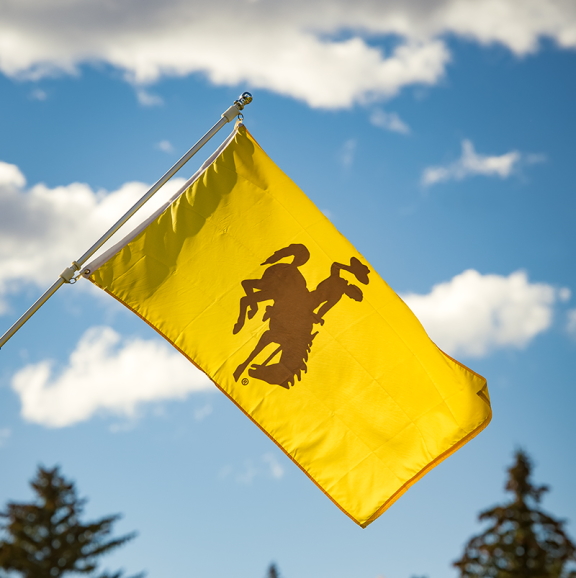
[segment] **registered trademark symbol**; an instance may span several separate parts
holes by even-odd
[[[247,378],[243,378],[241,382],[245,386],[249,384],[249,380]]]

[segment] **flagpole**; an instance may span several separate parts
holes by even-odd
[[[78,279],[75,275],[92,255],[109,239],[175,174],[224,126],[240,115],[245,106],[254,100],[249,92],[244,92],[221,116],[220,120],[185,153],[148,191],[145,195],[126,212],[97,242],[60,274],[59,278],[0,338],[0,348],[4,346],[8,341],[40,308],[64,283],[73,283]]]

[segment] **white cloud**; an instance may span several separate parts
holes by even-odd
[[[141,86],[137,88],[136,93],[137,99],[140,104],[147,107],[160,106],[164,104],[163,98],[159,96],[152,93]]]
[[[26,366],[15,374],[12,380],[12,387],[19,396],[22,404],[22,416],[28,421],[51,427],[64,427],[89,419],[97,413],[134,417],[139,406],[143,404],[162,400],[183,399],[192,392],[209,390],[214,387],[208,378],[181,355],[160,340],[124,339],[110,327],[93,327],[84,334],[63,370],[55,374],[51,362],[46,361]]]
[[[418,83],[435,84],[445,71],[450,55],[443,36],[454,35],[482,43],[501,43],[517,54],[535,52],[541,37],[551,37],[562,47],[576,47],[576,4],[571,0],[410,0],[358,0],[351,4],[348,0],[296,0],[289,2],[238,0],[168,0],[161,2],[130,0],[103,3],[98,0],[4,0],[0,25],[0,70],[12,77],[38,78],[59,73],[75,73],[81,63],[106,62],[124,71],[127,79],[141,87],[164,76],[182,76],[200,72],[216,85],[246,85],[250,88],[264,88],[305,101],[311,106],[332,108],[345,107],[374,98],[394,96],[402,87]],[[400,39],[400,45],[386,54],[369,43],[391,34]],[[144,104],[157,104],[157,97],[139,91],[138,96]]]
[[[240,471],[234,472],[234,478],[236,482],[246,485],[250,485],[255,477],[258,475],[258,470],[252,461],[253,460],[246,460],[243,465]]]
[[[37,88],[30,93],[30,98],[33,100],[44,101],[47,99],[48,95],[44,90]]]
[[[357,143],[356,139],[347,139],[342,146],[339,153],[340,161],[345,168],[348,169],[351,167],[354,161],[357,147]]]
[[[221,479],[231,479],[240,484],[247,485],[251,485],[254,479],[258,477],[265,477],[270,479],[279,480],[284,477],[284,469],[272,453],[265,453],[256,462],[252,459],[247,459],[238,467],[234,467],[230,465],[224,466],[220,471],[218,477]]]
[[[474,270],[467,270],[447,282],[435,285],[428,295],[408,294],[401,296],[421,321],[429,335],[443,350],[452,355],[461,354],[478,357],[484,356],[494,349],[510,347],[520,349],[525,347],[539,334],[547,330],[552,322],[554,304],[561,299],[561,291],[546,283],[530,283],[525,272],[518,271],[506,277],[498,275],[483,275]]]
[[[559,297],[560,301],[565,302],[566,302],[571,299],[572,294],[571,290],[568,288],[564,287],[559,290]]]
[[[269,469],[269,473],[272,478],[277,479],[281,479],[284,475],[284,469],[273,454],[267,453],[262,456],[262,460],[268,465]]]
[[[199,408],[196,408],[193,412],[193,416],[196,421],[203,421],[207,417],[213,413],[213,408],[211,404],[206,404]]]
[[[16,165],[11,164],[0,161],[0,187],[9,188],[20,188],[24,187],[26,183],[26,179],[22,173]]]
[[[174,148],[170,141],[166,140],[162,140],[157,144],[157,148],[162,151],[167,153],[171,153],[174,152]]]
[[[409,134],[411,131],[409,126],[405,122],[401,120],[398,114],[394,112],[386,112],[381,109],[375,109],[370,116],[370,121],[373,125],[386,130],[403,134]]]
[[[572,309],[568,311],[567,316],[567,325],[566,327],[568,332],[575,337],[576,337],[576,309]]]
[[[470,176],[480,175],[487,176],[497,176],[501,178],[506,178],[510,176],[517,167],[522,157],[521,153],[517,151],[512,151],[499,156],[486,156],[476,153],[473,143],[469,140],[464,140],[462,143],[462,155],[458,160],[446,166],[433,166],[425,169],[421,180],[423,185],[430,185],[451,180],[461,180]]]
[[[224,466],[220,471],[218,475],[219,479],[231,479],[238,483],[245,485],[250,485],[259,472],[252,459],[246,459],[240,467],[234,467],[230,465]]]
[[[5,313],[8,307],[6,296],[23,285],[31,283],[43,289],[56,280],[63,269],[85,252],[138,199],[147,191],[148,185],[137,182],[126,183],[115,191],[94,191],[87,184],[78,183],[52,188],[40,183],[26,189],[26,179],[17,166],[0,161],[0,314]],[[172,179],[132,220],[139,223],[183,184],[184,179]]]
[[[10,428],[0,428],[0,447],[3,447],[11,436],[12,432]]]

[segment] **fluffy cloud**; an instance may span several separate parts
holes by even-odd
[[[61,271],[88,249],[149,187],[143,183],[134,182],[125,184],[115,192],[95,191],[85,184],[76,183],[51,189],[42,184],[26,188],[26,179],[17,166],[0,161],[0,315],[7,310],[6,295],[25,283],[32,283],[44,289],[56,280]],[[183,183],[183,179],[173,179],[141,211],[132,221],[138,222],[147,216]]]
[[[573,310],[568,311],[567,318],[567,331],[576,338],[576,309],[571,309]]]
[[[141,404],[157,401],[184,398],[192,392],[208,390],[214,387],[207,377],[181,355],[160,340],[123,339],[110,327],[93,327],[86,332],[71,355],[67,365],[61,372],[55,375],[50,362],[46,361],[24,367],[12,378],[12,388],[19,395],[22,405],[22,416],[28,421],[51,427],[64,427],[88,419],[98,412],[133,417]]]
[[[284,469],[273,453],[266,453],[261,456],[260,460],[256,462],[251,459],[246,459],[241,466],[234,467],[230,465],[223,467],[219,473],[219,479],[231,479],[240,484],[246,485],[250,485],[256,477],[266,477],[270,479],[279,480],[284,477]]]
[[[542,283],[530,283],[525,272],[519,271],[507,276],[483,275],[474,270],[467,270],[447,282],[436,285],[428,295],[409,294],[401,296],[418,317],[431,337],[443,350],[452,355],[466,355],[480,357],[495,349],[504,347],[525,348],[533,338],[550,327],[553,316],[553,305],[560,300],[565,300],[568,289],[557,289],[550,285]]]
[[[486,44],[498,42],[520,55],[537,50],[540,37],[551,37],[562,47],[576,47],[576,6],[572,0],[425,0],[358,0],[352,3],[346,0],[295,0],[291,2],[272,2],[268,0],[167,0],[163,2],[132,0],[105,2],[98,0],[4,0],[0,25],[0,69],[9,76],[36,78],[60,72],[73,73],[81,63],[100,61],[108,63],[124,71],[127,79],[142,87],[166,75],[177,76],[203,72],[213,84],[226,85],[247,84],[251,87],[268,89],[303,100],[312,106],[333,108],[344,107],[376,97],[392,96],[403,87],[414,83],[435,84],[443,74],[450,56],[442,36],[452,34]],[[387,53],[369,43],[388,34],[400,39],[399,45]],[[142,101],[153,105],[159,100],[144,91],[137,93]]]
[[[213,408],[211,404],[205,404],[201,407],[197,408],[193,411],[193,416],[196,421],[202,421],[206,418],[213,413]]]
[[[281,479],[284,475],[284,469],[272,453],[267,453],[262,456],[262,460],[268,465],[269,469],[270,476],[276,479]]]
[[[163,99],[159,96],[152,93],[141,86],[137,88],[136,93],[137,99],[140,104],[146,107],[161,106],[164,104]]]
[[[521,153],[514,151],[498,156],[486,156],[476,153],[473,143],[467,139],[462,142],[462,156],[456,161],[446,166],[434,166],[426,168],[423,173],[421,181],[423,185],[430,185],[451,180],[461,180],[470,176],[480,175],[487,176],[497,176],[501,178],[506,178],[510,176],[517,167],[522,157]],[[532,156],[527,159],[528,163],[535,156]]]
[[[11,436],[12,432],[10,428],[0,428],[0,447],[3,447],[7,442]]]
[[[342,166],[347,169],[351,168],[354,162],[358,143],[356,139],[349,139],[345,141],[340,150],[339,156]]]
[[[29,96],[33,100],[42,101],[40,102],[45,101],[48,97],[48,95],[44,90],[36,88],[36,89],[32,90]]]
[[[394,112],[386,112],[380,109],[375,109],[370,116],[370,122],[375,126],[394,132],[402,134],[409,134],[410,130],[409,126],[401,120],[398,114]]]
[[[167,153],[171,153],[174,152],[174,148],[170,141],[166,140],[162,140],[156,145],[158,149],[162,151]]]

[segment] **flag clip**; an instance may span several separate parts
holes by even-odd
[[[61,278],[67,283],[74,284],[77,279],[73,277],[77,271],[81,268],[76,261],[73,261],[71,266],[65,269],[59,276]]]

